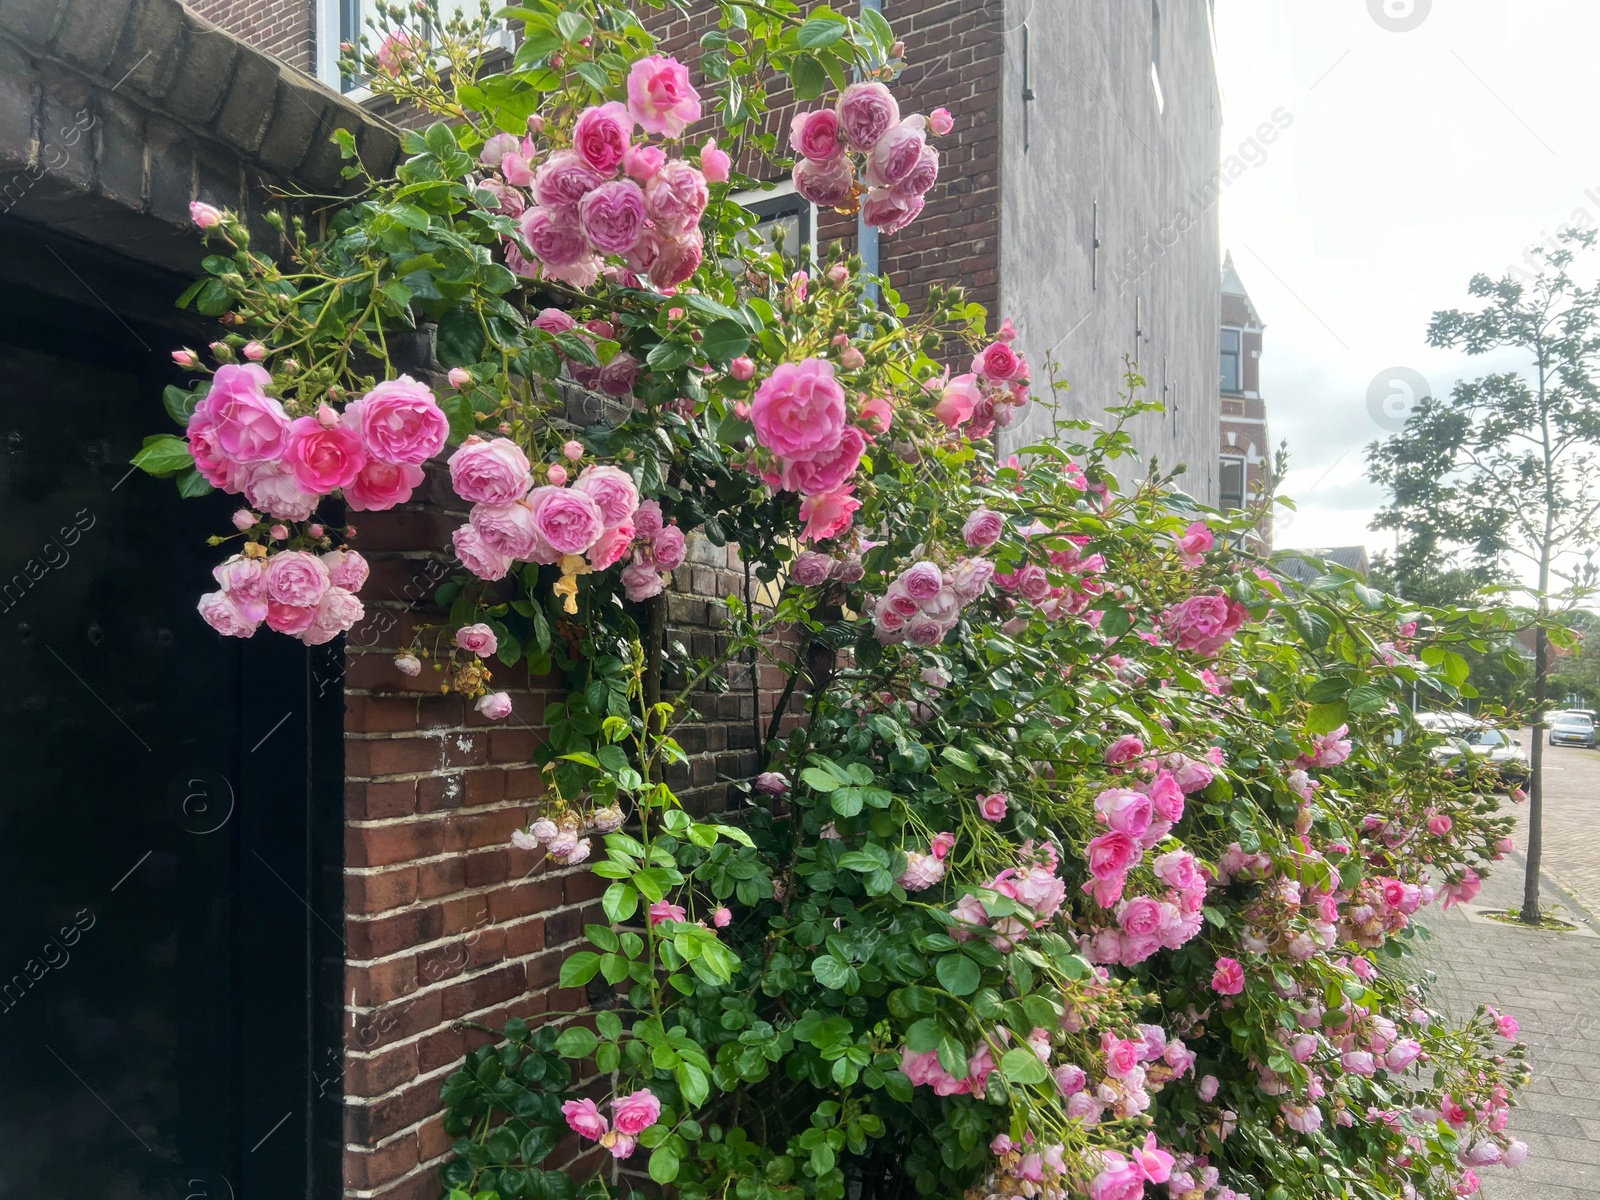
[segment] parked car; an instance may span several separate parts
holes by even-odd
[[[1562,745],[1594,748],[1597,743],[1596,725],[1591,715],[1575,710],[1550,715],[1547,742],[1550,746]]]
[[[1482,760],[1509,786],[1518,786],[1527,779],[1529,771],[1528,758],[1520,740],[1501,729],[1486,722],[1473,721],[1462,727],[1435,730],[1446,739],[1430,751],[1435,762],[1445,766],[1459,762],[1468,756]]]

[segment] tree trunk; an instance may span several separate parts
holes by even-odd
[[[1546,736],[1544,719],[1548,693],[1549,646],[1543,622],[1547,605],[1541,594],[1540,623],[1536,628],[1535,647],[1534,716],[1528,787],[1529,823],[1523,900],[1520,915],[1523,923],[1536,926],[1540,924],[1540,870],[1542,850],[1542,778],[1543,754]]]

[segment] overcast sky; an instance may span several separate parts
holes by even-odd
[[[1279,518],[1278,547],[1312,547],[1363,542],[1372,550],[1392,546],[1393,536],[1366,528],[1383,495],[1365,479],[1364,446],[1386,432],[1369,410],[1369,387],[1396,367],[1415,371],[1440,395],[1458,379],[1513,365],[1428,348],[1424,333],[1433,310],[1467,305],[1466,282],[1478,270],[1497,276],[1520,262],[1523,251],[1586,209],[1590,222],[1600,222],[1600,135],[1595,118],[1600,5],[1594,0],[1321,0],[1216,0],[1216,31],[1224,120],[1221,151],[1256,162],[1224,191],[1220,209],[1222,238],[1265,324],[1261,379],[1273,443],[1287,438],[1292,462],[1284,492],[1297,500],[1299,513]],[[1246,145],[1257,127],[1281,106],[1293,123],[1263,154]],[[1373,8],[1401,14],[1391,31],[1373,17]],[[1404,408],[1405,389],[1389,385],[1390,409]]]

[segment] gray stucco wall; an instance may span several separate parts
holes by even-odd
[[[1008,0],[1002,130],[1001,311],[1016,323],[1041,384],[1045,352],[1051,349],[1071,387],[1066,406],[1072,415],[1096,417],[1117,398],[1127,356],[1137,360],[1147,396],[1167,402],[1167,413],[1142,415],[1131,429],[1147,463],[1188,464],[1179,486],[1199,500],[1215,503],[1219,407],[1218,356],[1220,252],[1214,181],[1219,164],[1221,112],[1215,76],[1208,0],[1098,0]],[[1028,418],[1001,438],[1006,452],[1046,432],[1047,414],[1030,405]],[[1159,111],[1150,72],[1159,18],[1159,76],[1165,104]],[[1095,205],[1098,209],[1098,281],[1094,277]],[[1025,65],[1034,100],[1023,99]]]

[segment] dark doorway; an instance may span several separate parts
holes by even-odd
[[[0,259],[11,278],[0,282],[0,665],[0,941],[0,1195],[253,1200],[338,1195],[337,1161],[316,1146],[336,1144],[339,1095],[341,673],[338,646],[309,651],[285,638],[220,639],[199,619],[194,606],[227,548],[207,546],[208,536],[228,530],[229,497],[182,502],[172,485],[127,468],[144,435],[169,428],[160,400],[177,334],[129,298],[176,293],[182,285],[105,256],[0,227]],[[54,271],[53,295],[28,287],[28,267]]]

